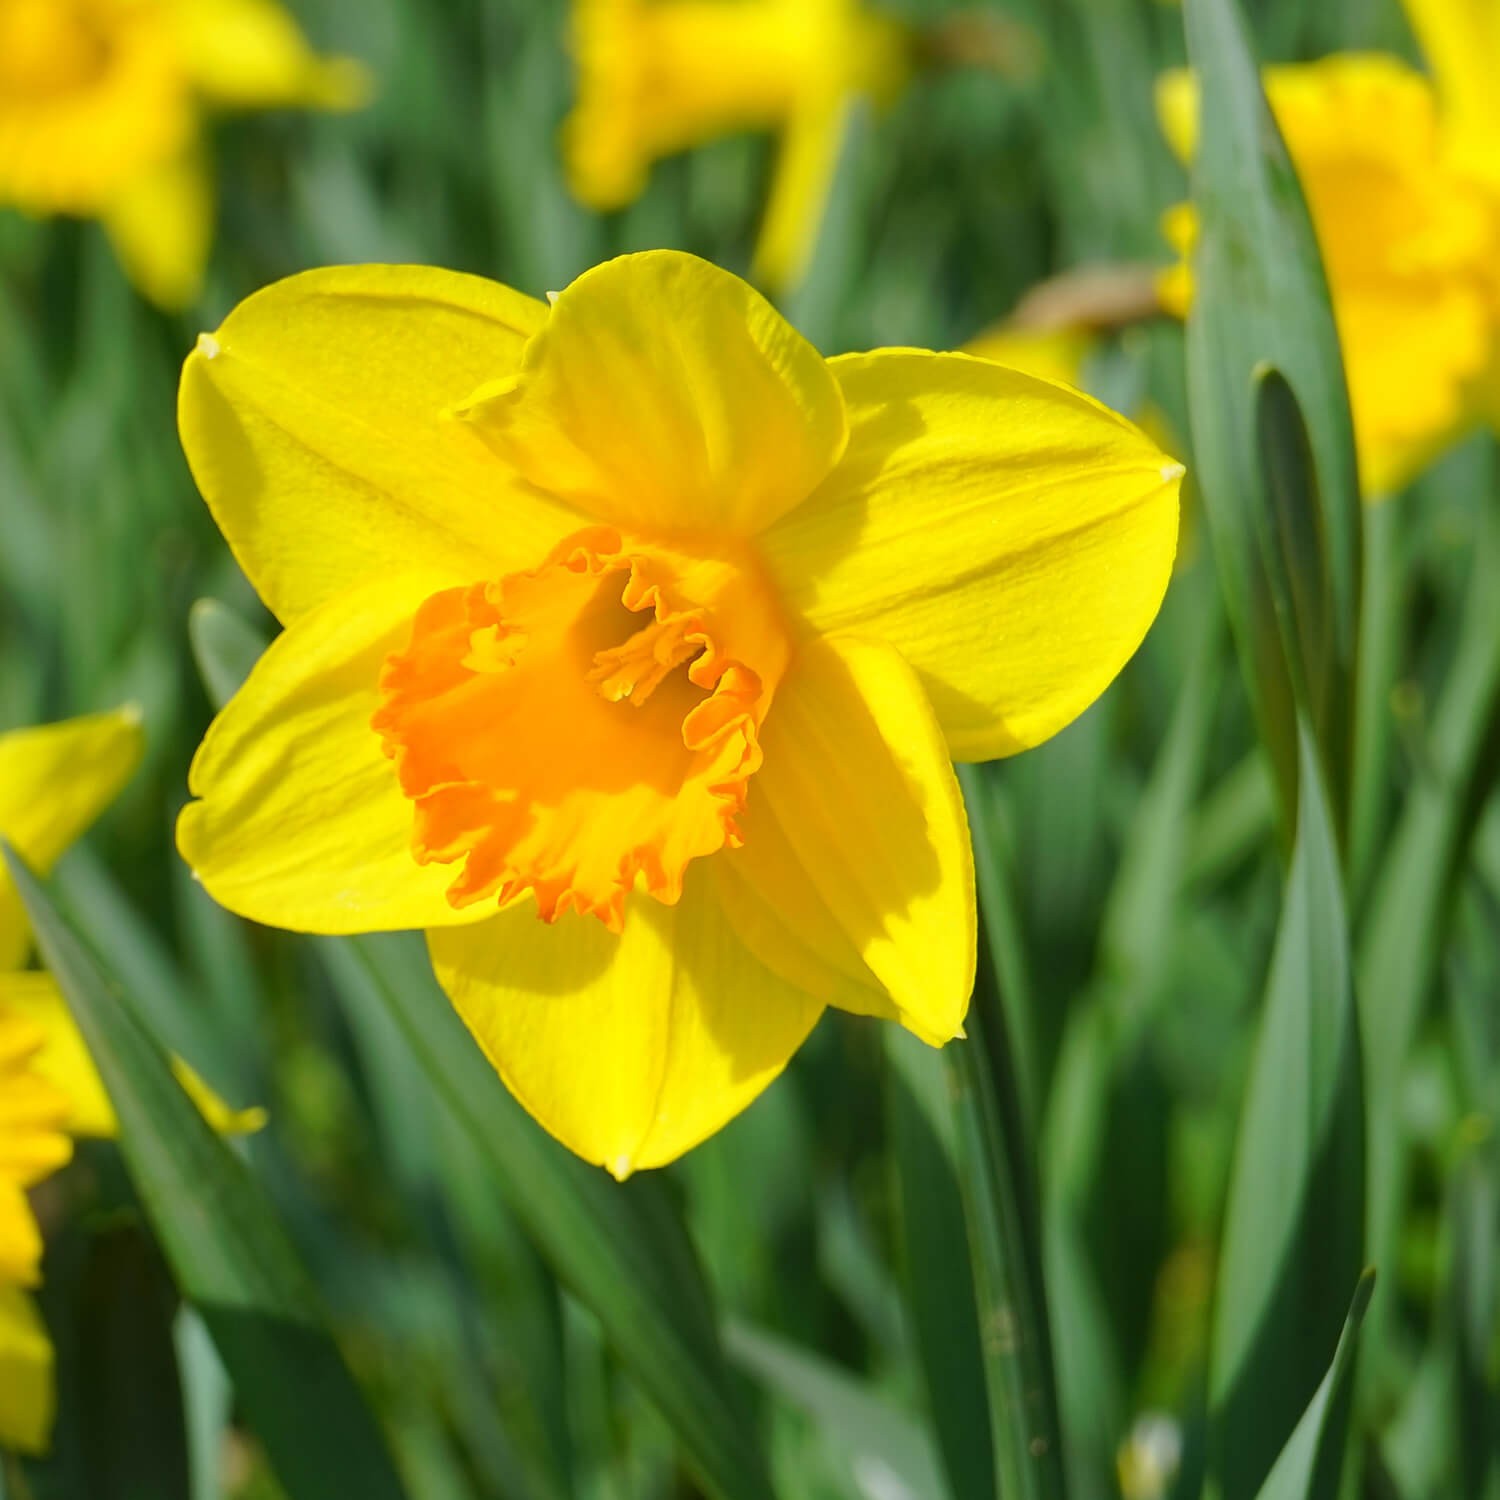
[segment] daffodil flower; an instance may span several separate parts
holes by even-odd
[[[1085,363],[1100,341],[1091,329],[1079,325],[1039,328],[1021,327],[1005,322],[991,326],[964,345],[965,352],[1035,377],[1079,388],[1083,387]]]
[[[1491,191],[1461,165],[1431,81],[1399,60],[1378,55],[1347,54],[1309,64],[1267,68],[1264,76],[1267,96],[1304,190],[1325,266],[1343,352],[1363,487],[1371,499],[1392,494],[1489,412],[1490,373],[1496,357],[1496,266],[1500,261],[1500,205]],[[1184,161],[1193,156],[1199,107],[1193,78],[1181,72],[1163,78],[1157,99],[1167,137]],[[1190,255],[1198,231],[1194,212],[1183,206],[1167,217],[1167,233],[1177,250]],[[1193,290],[1185,265],[1163,280],[1163,301],[1184,316]]]
[[[951,758],[990,759],[1037,745],[1079,714],[1119,672],[1155,616],[1172,566],[1181,468],[1124,420],[1079,393],[961,355],[895,349],[825,361],[746,283],[690,256],[654,251],[594,268],[546,305],[484,280],[424,268],[368,267],[307,272],[253,295],[187,359],[180,396],[180,431],[198,484],[246,573],[285,627],[206,735],[193,764],[178,846],[212,896],[258,922],[322,934],[424,928],[438,980],[517,1099],[572,1150],[619,1175],[674,1159],[746,1106],[784,1066],[827,1005],[899,1021],[934,1045],[960,1034],[972,984],[976,925],[970,843]]]
[[[68,1163],[75,1136],[112,1136],[118,1127],[106,1093],[58,988],[45,973],[24,969],[32,942],[19,895],[0,868],[0,1448],[35,1454],[46,1450],[55,1406],[52,1345],[28,1292],[39,1283],[43,1241],[25,1191]],[[138,716],[130,709],[0,735],[0,835],[40,873],[46,870],[114,797],[140,760],[141,738]],[[260,1111],[231,1112],[184,1063],[174,1062],[177,1075],[211,1123],[222,1131],[259,1129]]]
[[[884,103],[900,91],[909,70],[909,35],[903,27],[857,0],[572,0],[571,43],[577,66],[577,99],[562,136],[572,191],[587,205],[605,211],[624,207],[640,195],[654,161],[731,133],[778,132],[780,152],[755,258],[755,279],[781,289],[799,279],[810,256],[837,163],[849,107],[860,96]]]
[[[206,111],[291,106],[340,109],[355,106],[367,92],[363,70],[351,61],[315,57],[291,19],[273,0],[0,0],[0,202],[37,215],[61,214],[102,219],[126,272],[147,297],[169,309],[188,305],[198,293],[212,237],[213,193],[202,133]]]

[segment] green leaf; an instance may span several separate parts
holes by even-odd
[[[816,1423],[828,1444],[847,1459],[861,1491],[872,1500],[939,1500],[946,1492],[931,1441],[921,1426],[911,1417],[872,1391],[862,1381],[813,1353],[766,1331],[734,1322],[725,1331],[730,1357],[777,1398],[799,1408]]]
[[[175,1298],[158,1255],[137,1227],[121,1226],[93,1237],[78,1292],[80,1356],[77,1394],[83,1459],[89,1500],[189,1500],[189,1466],[183,1403],[172,1333]]]
[[[679,1438],[688,1461],[710,1493],[725,1500],[767,1500],[771,1492],[765,1460],[723,1356],[710,1297],[679,1217],[663,1198],[661,1183],[641,1179],[619,1186],[550,1139],[509,1094],[436,983],[422,945],[407,934],[319,941],[337,971],[347,971],[351,957],[367,983],[340,987],[345,1003],[379,1005],[386,1025],[403,1040],[412,1062],[478,1150],[495,1184],[553,1271],[598,1317],[614,1350],[657,1403]],[[243,653],[214,654],[235,632],[200,638],[199,649],[209,653],[205,680],[231,693],[249,665]]]
[[[189,614],[189,639],[194,658],[210,700],[220,708],[238,689],[266,647],[265,636],[231,608],[214,599],[204,598],[196,601]]]
[[[404,1494],[379,1431],[325,1326],[315,1292],[269,1201],[242,1161],[216,1136],[174,1079],[167,1057],[144,1023],[134,998],[112,982],[37,879],[8,848],[5,857],[27,908],[44,959],[68,1000],[120,1119],[121,1150],[182,1294],[198,1308],[233,1379],[242,1411],[262,1443],[290,1500],[324,1500],[332,1493],[357,1494],[370,1500],[402,1500]]]
[[[1359,1036],[1345,909],[1334,832],[1310,738],[1302,738],[1302,793],[1297,833],[1268,980],[1265,1003],[1241,1117],[1225,1221],[1210,1364],[1211,1470],[1223,1500],[1247,1500],[1256,1493],[1316,1389],[1338,1337],[1341,1307],[1361,1272],[1364,1201],[1364,1131]]]
[[[988,819],[976,818],[976,869],[981,891],[980,964],[964,1039],[943,1049],[956,1126],[958,1178],[963,1198],[984,1359],[998,1493],[1019,1500],[1057,1500],[1065,1494],[1055,1374],[1041,1251],[1041,1213],[1036,1177],[1034,1134],[1019,1083],[1017,1037],[1030,1018],[1004,1004],[994,945],[1015,935],[1005,920],[993,926],[984,902],[1005,897],[986,869],[989,848],[977,831]],[[980,768],[963,767],[959,773],[969,807],[988,805]]]
[[[897,1026],[881,1027],[887,1067],[886,1110],[891,1140],[906,1303],[916,1340],[932,1420],[952,1494],[973,1500],[996,1496],[995,1453],[990,1431],[985,1372],[958,1161],[958,1128],[946,1065],[940,1053]]]
[[[1237,0],[1185,0],[1188,51],[1202,97],[1213,105],[1202,111],[1192,185],[1201,228],[1187,338],[1191,418],[1197,466],[1225,598],[1259,727],[1275,771],[1287,830],[1295,823],[1299,707],[1312,726],[1330,784],[1335,827],[1343,828],[1349,793],[1360,595],[1361,513],[1347,395],[1326,284],[1305,202],[1266,103]]]
[[[1358,966],[1367,1094],[1372,1099],[1395,1100],[1431,994],[1450,928],[1455,874],[1461,869],[1493,785],[1500,744],[1500,595],[1491,584],[1500,566],[1500,506],[1491,501],[1484,508],[1457,651],[1444,681],[1422,764],[1409,787],[1374,880],[1359,934]],[[1394,1269],[1406,1191],[1408,1153],[1397,1108],[1374,1111],[1370,1123],[1370,1173],[1367,1226],[1369,1257],[1384,1272]],[[1369,1342],[1375,1359],[1366,1362],[1365,1395],[1379,1406],[1389,1404],[1405,1385],[1401,1360],[1388,1359],[1391,1299],[1382,1299],[1371,1312]]]
[[[686,1457],[709,1492],[726,1500],[764,1500],[771,1495],[763,1457],[722,1355],[708,1292],[675,1210],[664,1200],[660,1180],[638,1178],[620,1186],[545,1135],[508,1093],[432,977],[423,947],[403,934],[324,942],[354,949],[370,981],[368,991],[399,1029],[428,1086],[437,1091],[483,1155],[495,1184],[561,1281],[596,1313],[615,1352],[657,1403],[683,1445]]]
[[[1336,1500],[1343,1464],[1353,1372],[1361,1324],[1374,1287],[1375,1273],[1367,1270],[1360,1278],[1329,1369],[1258,1494],[1257,1500]]]

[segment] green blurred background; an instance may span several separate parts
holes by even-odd
[[[136,701],[146,710],[148,761],[117,807],[60,869],[59,888],[169,1041],[235,1103],[265,1103],[272,1124],[245,1148],[327,1299],[342,1344],[421,1500],[691,1496],[670,1431],[521,1232],[509,1206],[527,1183],[496,1183],[361,990],[371,981],[338,947],[253,929],[214,907],[175,858],[170,829],[210,706],[189,646],[189,611],[205,597],[270,630],[196,495],[174,435],[175,374],[195,335],[268,280],[331,261],[419,261],[480,273],[540,295],[615,252],[670,245],[746,270],[772,159],[767,139],[731,139],[659,165],[641,202],[605,220],[569,200],[555,145],[571,89],[562,0],[300,0],[295,9],[317,46],[365,59],[379,82],[373,106],[349,117],[245,116],[215,126],[221,221],[207,292],[191,315],[168,319],[134,297],[96,226],[0,216],[0,728]],[[1063,1417],[1076,1495],[1196,1495],[1201,1482],[1205,1348],[1236,1121],[1282,885],[1271,808],[1205,542],[1190,513],[1179,574],[1147,646],[1101,703],[1044,749],[984,772],[982,814],[1013,942],[996,957],[1032,1043],[1021,1067],[1035,1130]],[[855,119],[811,274],[784,309],[827,354],[887,344],[958,347],[1053,272],[1087,262],[1166,262],[1157,221],[1186,189],[1153,124],[1152,79],[1183,56],[1180,11],[1152,0],[1022,0],[991,8],[1033,29],[1043,46],[1032,78],[969,69],[921,77],[889,113]],[[728,1326],[786,1500],[924,1500],[947,1493],[914,1344],[902,1210],[890,1139],[891,1044],[875,1024],[830,1014],[778,1084],[741,1118],[646,1188],[680,1204]],[[1364,1408],[1365,1495],[1495,1495],[1496,1057],[1500,812],[1491,807],[1460,870],[1458,916],[1403,1093],[1370,1106],[1399,1114],[1415,1160],[1398,1265],[1381,1269],[1394,1380]],[[233,1428],[232,1400],[200,1323],[180,1309],[113,1149],[90,1145],[41,1200],[50,1242],[43,1303],[58,1344],[62,1398],[55,1457],[9,1479],[34,1497],[152,1496],[152,1454],[184,1440],[200,1455],[196,1496],[278,1493],[253,1440]],[[1371,606],[1399,612],[1399,673],[1387,718],[1393,751],[1379,847],[1428,759],[1432,696],[1454,651],[1493,460],[1488,438],[1457,452],[1376,521],[1393,566]],[[1338,48],[1412,47],[1395,0],[1261,0],[1251,12],[1264,57],[1295,60]],[[1163,321],[1102,345],[1086,372],[1094,393],[1127,411],[1152,401],[1174,434],[1186,434],[1181,330]],[[961,7],[915,1],[889,9],[923,23]],[[1176,1448],[1182,1463],[1156,1484],[1143,1457]],[[1491,1435],[1461,1442],[1477,1401]],[[1138,1467],[1116,1464],[1135,1431]]]

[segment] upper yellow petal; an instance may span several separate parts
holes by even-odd
[[[819,1017],[822,1003],[774,976],[746,951],[726,921],[708,873],[694,866],[676,907],[640,899],[628,904],[622,933],[617,938],[599,922],[574,916],[549,926],[538,920],[530,901],[472,927],[431,932],[428,943],[439,981],[510,1090],[544,1127],[573,1151],[619,1176],[674,1160],[745,1108],[782,1069]]]
[[[45,1452],[50,1440],[55,1410],[54,1354],[49,1337],[31,1298],[17,1287],[0,1284],[0,1448],[36,1457]]]
[[[822,358],[754,289],[738,278],[688,254],[658,251],[619,258],[587,272],[558,297],[547,324],[527,346],[519,375],[477,392],[468,417],[506,462],[534,485],[603,520],[630,527],[693,529],[751,536],[806,497],[838,461],[847,440],[847,424],[838,387]]]
[[[260,595],[284,623],[357,583],[386,573],[433,566],[468,580],[531,566],[579,521],[512,480],[470,428],[450,412],[481,383],[514,372],[527,338],[546,321],[545,305],[480,278],[421,267],[369,266],[325,269],[291,277],[249,297],[186,361],[179,400],[181,438],[196,480],[230,546]]]
[[[1078,392],[964,355],[892,350],[833,361],[852,419],[847,457],[817,494],[760,538],[760,547],[785,599],[816,631],[855,633],[888,641],[918,671],[955,759],[988,759],[1034,746],[1070,722],[1102,692],[1138,646],[1160,607],[1175,553],[1181,469],[1134,426]]]
[[[200,150],[192,149],[175,154],[127,181],[104,207],[104,222],[115,251],[133,285],[152,302],[170,311],[185,308],[198,297],[212,241],[214,208],[213,185]]]
[[[976,953],[976,916],[972,856],[965,811],[941,731],[914,672],[890,646],[836,636],[807,644],[782,683],[763,735],[765,758],[741,823],[744,845],[715,862],[735,871],[762,905],[777,915],[792,941],[791,963],[809,948],[837,975],[883,991],[902,1021],[925,1040],[940,1044],[960,1033],[973,985]],[[745,937],[770,967],[784,973],[774,944],[756,924]],[[737,926],[742,908],[732,884],[726,890],[726,911]],[[846,996],[842,982],[819,997],[838,1005]],[[853,1010],[873,1010],[857,992]]]
[[[426,596],[458,580],[439,574],[405,574],[371,581],[331,600],[290,626],[269,648],[238,693],[212,723],[193,761],[188,784],[196,799],[184,808],[177,829],[179,851],[210,894],[225,907],[253,920],[302,932],[345,933],[421,928],[449,922],[478,920],[482,911],[456,912],[444,895],[453,875],[441,865],[419,866],[411,853],[414,812],[370,722],[379,704],[378,678],[386,657],[407,642],[415,610]]]
[[[67,1112],[62,1124],[71,1136],[113,1138],[118,1132],[118,1122],[104,1085],[82,1035],[56,982],[44,972],[0,974],[0,1014],[20,1019],[40,1036],[39,1048],[29,1061],[29,1071],[67,1100]],[[265,1124],[265,1112],[259,1109],[233,1110],[180,1058],[171,1059],[175,1076],[213,1128],[223,1134],[252,1133]]]
[[[185,70],[199,91],[216,104],[236,108],[300,105],[336,109],[356,108],[368,98],[371,83],[363,66],[347,58],[324,59],[313,52],[290,14],[273,0],[174,0],[172,7],[177,43]]]
[[[138,765],[144,744],[138,711],[132,707],[44,726],[0,734],[0,833],[35,870],[44,874],[69,845],[80,836],[116,795]],[[24,961],[29,945],[28,929],[18,894],[5,871],[0,866],[0,970],[17,967]]]

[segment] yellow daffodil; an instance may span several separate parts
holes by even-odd
[[[23,969],[30,947],[29,931],[15,886],[0,868],[0,1448],[38,1454],[47,1446],[54,1410],[53,1349],[27,1290],[39,1283],[42,1240],[25,1191],[69,1162],[73,1137],[114,1135],[117,1124],[103,1085],[57,987],[46,974]],[[133,772],[142,750],[138,715],[126,710],[0,735],[0,835],[34,868],[43,873],[97,816]],[[262,1123],[259,1111],[232,1112],[181,1062],[175,1064],[179,1079],[218,1130],[254,1130]]]
[[[779,132],[780,151],[755,260],[755,276],[769,286],[784,287],[799,279],[811,252],[837,162],[847,111],[858,96],[885,103],[900,90],[908,70],[908,33],[897,22],[870,10],[861,0],[573,0],[571,38],[577,69],[577,102],[564,128],[564,151],[570,182],[579,200],[602,211],[624,207],[642,193],[653,161],[734,132]]]
[[[363,70],[348,60],[322,60],[312,53],[289,15],[272,0],[0,0],[0,202],[37,215],[63,214],[102,219],[125,270],[145,295],[166,308],[186,306],[198,293],[212,235],[213,195],[202,138],[206,110],[290,106],[345,108],[356,104],[366,91]]]
[[[1496,356],[1496,266],[1500,259],[1500,217],[1494,196],[1458,163],[1430,80],[1393,57],[1350,54],[1310,64],[1266,69],[1268,98],[1304,190],[1325,264],[1343,352],[1364,490],[1372,499],[1393,493],[1485,414],[1487,376]],[[1193,156],[1198,105],[1193,79],[1179,72],[1162,80],[1158,101],[1167,136],[1184,161]],[[1197,231],[1192,209],[1180,208],[1169,215],[1166,232],[1178,250],[1190,253]],[[1191,296],[1191,279],[1184,266],[1165,278],[1162,297],[1181,314]]]
[[[282,281],[245,301],[186,361],[180,429],[197,482],[242,566],[285,628],[211,727],[194,761],[178,845],[204,887],[231,910],[268,924],[325,934],[422,927],[438,978],[513,1094],[567,1146],[618,1175],[674,1159],[746,1106],[783,1067],[827,1005],[898,1020],[934,1045],[959,1035],[972,985],[976,922],[968,831],[950,759],[1005,756],[1042,741],[1083,711],[1129,658],[1156,613],[1172,566],[1181,468],[1127,422],[1082,395],[964,355],[894,349],[825,361],[747,284],[691,256],[654,251],[594,268],[547,305],[475,278],[408,266],[325,269]]]

